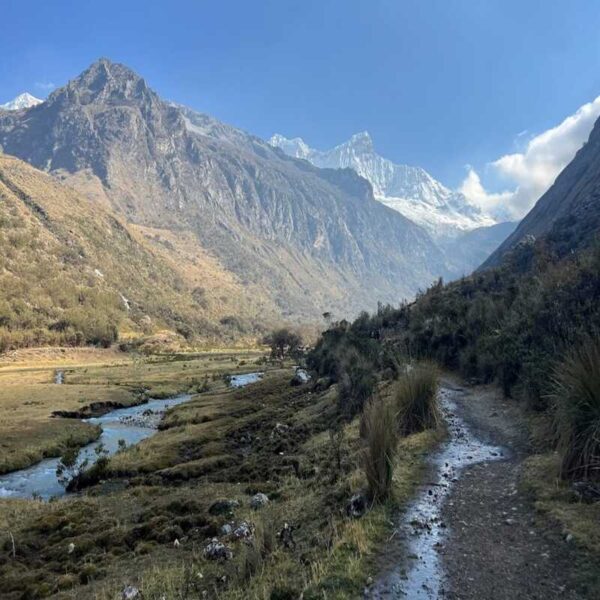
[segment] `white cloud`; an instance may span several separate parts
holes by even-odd
[[[56,86],[53,82],[36,82],[35,85],[37,88],[45,92],[49,92],[53,90]]]
[[[526,214],[539,198],[552,184],[557,176],[571,160],[587,139],[597,118],[600,114],[600,96],[593,101],[584,105],[558,125],[530,139],[522,152],[505,155],[487,165],[492,172],[506,180],[510,189],[497,193],[487,192],[478,173],[472,168],[468,166],[468,174],[459,189],[473,202],[484,210],[501,218],[521,218]]]

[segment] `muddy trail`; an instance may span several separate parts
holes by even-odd
[[[572,572],[578,558],[573,546],[537,514],[530,499],[518,487],[522,462],[527,455],[528,436],[515,402],[503,399],[496,389],[484,387],[464,388],[446,378],[440,392],[440,400],[448,428],[448,439],[431,458],[428,475],[413,501],[398,519],[397,525],[382,554],[380,575],[365,592],[365,598],[447,599],[452,600],[574,599],[587,597],[577,593]]]

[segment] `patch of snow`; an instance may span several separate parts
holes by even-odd
[[[0,109],[3,109],[9,111],[20,110],[32,107],[43,103],[43,100],[37,98],[26,92],[21,94],[15,98],[11,101],[0,105]]]
[[[454,237],[463,232],[497,223],[492,217],[483,213],[480,208],[470,203],[462,193],[450,190],[434,178],[422,168],[396,164],[376,153],[369,132],[361,132],[352,136],[350,140],[330,150],[322,151],[311,148],[300,138],[289,139],[279,134],[272,136],[268,143],[280,148],[289,156],[306,159],[319,168],[351,168],[371,183],[376,199],[429,231],[432,236],[438,238]]]

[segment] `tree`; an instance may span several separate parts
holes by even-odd
[[[264,338],[264,343],[271,347],[271,358],[282,359],[288,356],[293,357],[298,356],[302,343],[302,338],[296,333],[286,328],[282,328],[272,332]]]

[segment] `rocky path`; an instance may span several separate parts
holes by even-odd
[[[450,431],[449,441],[432,459],[430,478],[398,525],[396,533],[388,544],[386,556],[382,558],[383,573],[365,593],[368,598],[450,599],[455,600],[572,599],[581,598],[570,583],[572,567],[576,559],[573,547],[556,531],[544,524],[535,511],[529,498],[520,491],[517,484],[523,459],[526,455],[528,438],[519,410],[513,401],[504,400],[494,388],[462,388],[450,380],[444,380],[442,388],[442,399]]]

